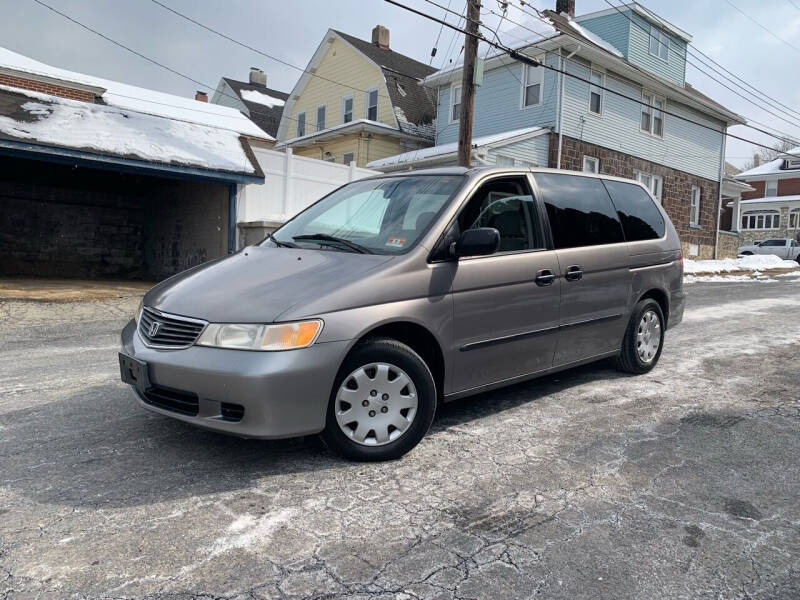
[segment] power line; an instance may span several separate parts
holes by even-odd
[[[774,128],[760,123],[753,119],[749,119],[753,122],[772,130],[772,132],[754,126],[747,123],[740,124],[744,127],[752,129],[781,141],[788,140],[793,143],[800,143],[793,140],[791,136]],[[536,11],[539,16],[534,15],[525,11],[524,9],[519,9],[525,14],[546,23],[545,19],[538,10],[532,7],[534,11]],[[661,112],[665,114],[669,114],[698,125],[708,128],[708,126],[704,125],[662,109]],[[571,76],[580,79],[597,87],[611,92],[619,94],[613,90],[609,90],[600,85],[592,84],[587,80],[575,75],[566,73]],[[580,42],[584,42],[582,38],[577,37],[577,33],[573,34],[565,31],[564,34]],[[683,92],[678,93],[689,101],[695,101],[695,99]],[[638,102],[641,104],[645,104],[643,101],[634,99],[620,93],[624,97]],[[563,60],[583,66],[576,61],[566,58]],[[531,5],[521,0],[519,0],[522,5],[526,4]],[[545,68],[552,68],[545,65]]]
[[[684,60],[700,72],[741,98],[760,109],[785,122],[795,127],[800,127],[800,123],[796,121],[791,121],[757,103],[713,76],[701,68],[695,63],[689,60],[688,55],[684,54]],[[605,0],[606,3],[617,11],[621,15],[649,36],[651,32],[625,12],[622,11],[618,6],[613,4],[610,0]],[[738,85],[723,74],[717,71],[705,63],[703,64],[735,85]],[[778,130],[759,122],[754,119],[749,119],[760,126],[770,128],[776,131]],[[790,116],[784,111],[780,111]]]
[[[480,32],[475,37],[501,50],[513,58],[531,66],[541,67],[573,78],[643,106],[652,107],[640,99],[628,96],[625,94],[598,84],[593,83],[589,80],[580,76],[546,64],[513,49],[486,39]],[[661,113],[732,138],[774,151],[774,148],[737,135],[726,132],[669,111],[662,109]],[[439,19],[412,7],[403,4],[397,0],[383,0],[386,2],[430,20],[438,22],[444,22]],[[466,35],[473,35],[446,22],[447,27],[457,30]],[[775,135],[762,131],[766,135],[777,138]],[[780,153],[789,156],[794,156],[784,152]],[[760,132],[759,128],[752,128]]]
[[[759,95],[783,108],[785,114],[791,113],[795,116],[800,117],[800,111],[789,106],[772,97],[746,81],[728,69],[695,46],[687,44],[687,48],[691,54],[705,65],[713,69],[702,59],[697,56],[698,54],[719,68],[718,73],[722,74],[719,70],[723,71],[745,86],[750,88],[752,96]],[[640,2],[639,4],[651,17],[656,18],[655,14]],[[730,81],[732,79],[726,78]]]
[[[771,36],[780,41],[800,54],[800,49],[776,34],[771,30],[740,9],[734,4],[729,0],[725,0],[729,5],[752,22],[771,35]]]

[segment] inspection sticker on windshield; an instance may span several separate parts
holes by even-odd
[[[390,236],[387,240],[385,245],[391,247],[400,248],[404,247],[406,241],[406,237],[400,237]]]

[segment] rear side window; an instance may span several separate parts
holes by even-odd
[[[602,182],[597,178],[547,173],[536,173],[535,178],[546,206],[556,249],[617,243],[624,241],[622,229],[613,205]]]
[[[613,202],[622,225],[626,240],[630,242],[661,238],[665,231],[665,223],[662,215],[649,194],[638,185],[608,180],[602,180]]]

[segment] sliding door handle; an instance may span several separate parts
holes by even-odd
[[[582,268],[578,265],[572,265],[567,268],[565,275],[565,279],[568,281],[576,281],[581,279],[583,275]]]

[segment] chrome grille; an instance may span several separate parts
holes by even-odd
[[[138,330],[140,336],[146,345],[151,347],[169,349],[177,349],[189,347],[195,342],[206,325],[206,321],[164,313],[144,306],[140,316]]]

